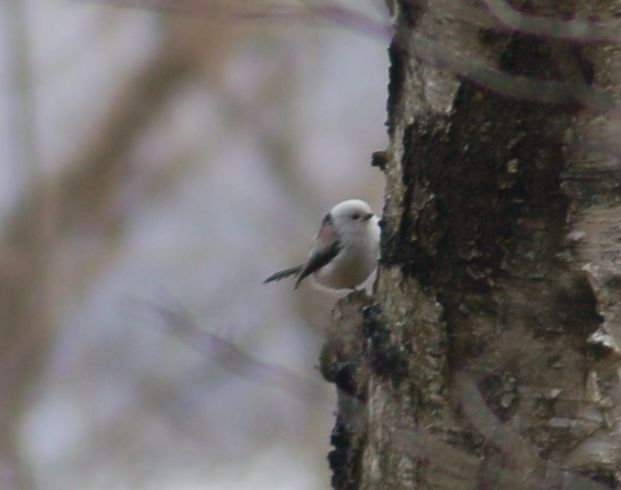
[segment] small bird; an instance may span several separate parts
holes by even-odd
[[[378,261],[380,235],[379,220],[366,202],[356,199],[351,199],[342,202],[333,207],[323,219],[318,233],[312,246],[306,263],[274,273],[265,280],[264,284],[291,276],[297,276],[294,288],[297,289],[300,283],[311,274],[316,282],[329,289],[354,289],[368,278],[374,270]]]

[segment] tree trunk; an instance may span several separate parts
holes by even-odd
[[[524,2],[485,1],[496,17],[477,3],[433,1],[395,0],[390,6],[396,33],[389,51],[391,63],[388,105],[389,148],[373,159],[386,175],[381,262],[373,299],[356,292],[338,304],[321,359],[322,374],[339,388],[339,404],[330,457],[334,489],[613,488],[621,487],[621,363],[619,343],[621,336],[621,178],[618,111],[614,97],[621,83],[621,57],[616,46],[607,45],[605,26],[585,23],[591,32],[559,19],[605,19],[621,9],[620,0],[535,0]]]

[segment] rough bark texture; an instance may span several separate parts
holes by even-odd
[[[618,94],[621,77],[619,48],[602,45],[578,46],[570,40],[557,40],[467,23],[443,8],[443,2],[394,1],[390,6],[396,34],[389,51],[391,62],[388,107],[389,149],[374,160],[387,176],[381,263],[373,300],[355,294],[338,303],[322,357],[323,375],[339,387],[339,406],[329,459],[336,489],[613,488],[621,487],[621,374],[618,341],[621,337],[621,181],[618,113],[585,107],[599,88]],[[609,18],[621,9],[620,0],[536,0],[511,4],[532,14]],[[452,54],[514,78],[516,86],[490,91],[486,72],[446,65]],[[518,98],[521,77],[541,81],[541,95],[551,86],[568,90],[547,104],[537,91]],[[477,2],[463,4],[477,9]]]

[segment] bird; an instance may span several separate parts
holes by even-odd
[[[354,290],[368,279],[376,267],[379,256],[380,231],[379,220],[365,201],[357,199],[348,199],[336,205],[325,215],[311,248],[306,262],[302,264],[276,272],[262,282],[265,284],[292,276],[296,277],[294,289],[297,289],[302,281],[309,276],[321,287],[333,290],[349,289]]]

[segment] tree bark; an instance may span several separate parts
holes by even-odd
[[[508,3],[486,0],[487,6],[517,13],[516,25],[501,25],[478,2],[464,2],[447,10],[445,2],[395,0],[389,4],[396,33],[389,51],[391,61],[388,106],[389,148],[374,157],[386,176],[381,262],[372,300],[356,293],[338,303],[321,358],[322,373],[339,388],[339,404],[330,459],[334,489],[613,488],[621,487],[621,406],[619,340],[621,336],[621,168],[619,164],[619,113],[615,97],[621,82],[619,47],[578,41],[600,40],[596,29],[589,38],[562,19],[605,18],[621,8],[620,0],[538,0]]]

